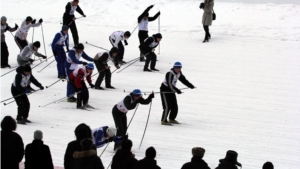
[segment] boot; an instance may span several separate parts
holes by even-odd
[[[100,90],[106,90],[104,88],[100,86],[101,87],[95,87],[95,89]]]
[[[69,102],[76,102],[78,100],[73,96],[71,97],[70,97],[66,100]]]
[[[145,69],[142,71],[146,71],[151,72],[151,70],[147,68],[143,68]]]
[[[107,87],[105,88],[114,89],[116,88],[110,85],[109,86],[105,86]]]
[[[169,123],[174,124],[180,124],[178,121],[169,119]]]
[[[26,123],[24,119],[20,119],[22,120],[17,120],[17,124],[21,124],[26,125]]]
[[[161,124],[164,125],[172,126],[172,124],[166,121],[161,121]]]
[[[203,42],[204,43],[209,42],[208,38],[205,38]]]
[[[31,123],[31,121],[27,119],[25,119],[23,120],[27,123]]]
[[[155,68],[151,68],[152,71],[159,71],[159,70]]]

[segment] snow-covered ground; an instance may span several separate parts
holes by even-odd
[[[64,97],[66,90],[66,82],[60,82],[49,88],[28,96],[32,104],[29,119],[34,122],[25,126],[18,125],[17,131],[22,137],[25,145],[32,141],[34,130],[38,129],[44,131],[44,142],[50,146],[55,166],[63,166],[63,157],[68,142],[74,139],[74,129],[81,122],[87,123],[92,128],[114,124],[111,112],[112,107],[126,95],[123,91],[139,88],[143,91],[158,91],[165,74],[172,66],[175,61],[181,61],[183,65],[182,73],[198,88],[194,90],[185,90],[183,95],[178,95],[179,109],[178,121],[182,122],[181,125],[169,127],[160,125],[162,109],[160,96],[156,95],[152,105],[151,115],[142,147],[138,150],[150,106],[139,106],[137,113],[129,129],[129,134],[134,144],[133,149],[138,159],[143,158],[145,149],[153,145],[157,151],[157,161],[162,168],[169,169],[179,168],[186,162],[190,161],[192,147],[199,146],[206,148],[205,159],[211,168],[216,168],[219,159],[224,158],[227,150],[236,150],[239,154],[238,159],[246,169],[256,169],[261,167],[265,161],[272,161],[276,168],[292,169],[300,167],[299,155],[300,151],[300,127],[299,123],[300,107],[300,6],[293,4],[254,4],[215,2],[215,9],[217,19],[210,28],[213,40],[203,45],[204,32],[201,24],[202,12],[199,8],[200,1],[163,1],[159,0],[145,1],[129,0],[125,1],[109,0],[97,1],[81,0],[79,4],[88,17],[76,21],[81,43],[88,42],[108,49],[111,47],[107,37],[115,30],[131,31],[135,28],[138,15],[151,4],[156,4],[150,12],[152,16],[161,9],[161,32],[163,36],[157,64],[160,73],[142,73],[143,63],[138,62],[120,73],[113,73],[112,84],[118,89],[102,91],[90,90],[90,104],[96,107],[96,111],[83,111],[75,109],[75,104],[64,102],[42,108],[38,107]],[[1,15],[7,16],[9,25],[20,24],[29,15],[36,19],[44,18],[43,26],[48,57],[52,55],[50,44],[54,36],[61,28],[62,15],[67,1],[56,1],[10,0],[1,2]],[[44,63],[32,70],[35,76],[45,87],[58,79],[55,63],[40,73],[36,73],[48,63]],[[125,48],[125,61],[139,57],[137,31],[135,31]],[[11,97],[10,88],[15,72],[1,78],[1,100]],[[9,49],[11,66],[16,66],[16,56],[19,51],[10,33],[6,31],[6,39]],[[1,119],[8,114],[16,118],[17,110],[16,103],[1,106]],[[106,167],[111,162],[113,145],[110,145],[101,158]],[[85,52],[92,57],[102,50],[86,45]],[[158,20],[149,24],[150,35],[158,32]],[[41,28],[37,27],[33,38],[42,42]],[[32,41],[32,28],[29,32],[28,41]],[[129,111],[127,118],[131,118],[133,111]],[[2,75],[10,69],[1,69]],[[45,53],[42,45],[40,52]],[[98,149],[99,155],[104,149]],[[179,84],[180,88],[185,86]]]

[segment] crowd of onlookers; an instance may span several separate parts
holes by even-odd
[[[22,160],[25,153],[25,161],[24,163],[25,169],[52,169],[54,168],[49,147],[43,143],[43,132],[37,129],[34,133],[34,140],[24,148],[24,145],[21,136],[15,132],[17,125],[16,121],[10,116],[5,116],[1,123],[1,169],[19,169],[19,164]],[[103,169],[105,168],[99,156],[97,155],[96,148],[93,144],[91,130],[89,126],[83,123],[76,127],[75,132],[76,140],[70,142],[67,147],[64,159],[64,165],[65,169]],[[149,147],[145,153],[145,159],[137,160],[131,151],[132,145],[132,141],[128,139],[124,139],[121,144],[121,148],[116,151],[113,157],[111,165],[111,169],[160,169],[155,159],[156,157],[156,151],[154,147]],[[191,161],[184,164],[180,169],[211,169],[203,159],[206,150],[200,147],[196,147],[192,149],[192,156]],[[242,165],[237,161],[238,153],[229,149],[226,154],[225,158],[220,160],[217,169],[235,169],[242,168]],[[262,167],[262,169],[273,169],[274,167],[271,162],[266,162]]]

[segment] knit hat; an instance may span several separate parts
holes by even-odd
[[[114,47],[112,47],[110,51],[110,54],[117,53],[118,53],[118,48]]]
[[[263,169],[274,169],[274,167],[272,163],[271,162],[267,162],[263,165]]]
[[[31,68],[28,64],[24,66],[23,71],[26,72],[31,72],[32,69]]]
[[[135,96],[141,96],[142,94],[140,89],[134,89],[132,93],[134,97]]]
[[[155,151],[154,147],[150,147],[146,150],[145,154],[147,158],[154,159],[156,156],[156,149]]]
[[[231,162],[236,165],[241,166],[239,167],[243,166],[237,161],[238,153],[232,150],[228,150],[226,154],[226,158],[225,156],[224,160]]]
[[[37,140],[41,140],[43,138],[43,134],[42,131],[38,130],[37,129],[34,133],[34,139]]]
[[[115,136],[116,132],[116,128],[113,126],[109,126],[111,127],[108,127],[106,131],[109,137]]]
[[[34,46],[38,48],[40,48],[40,43],[41,42],[37,41],[33,43],[33,47]]]
[[[128,31],[127,30],[124,34],[124,36],[130,37],[131,35],[132,34]]]
[[[205,149],[204,149],[200,147],[194,147],[192,150],[192,152],[193,156],[197,156],[202,158],[203,157],[205,153]]]
[[[69,27],[65,25],[62,26],[62,31],[65,31],[69,29]]]
[[[81,43],[80,43],[74,47],[79,50],[84,50],[84,45]]]
[[[1,19],[1,21],[5,21],[6,23],[7,19],[5,16],[2,16]]]
[[[127,139],[128,140],[123,140],[122,143],[121,147],[122,145],[122,150],[130,150],[132,146],[133,145],[131,140]]]
[[[175,62],[173,66],[173,68],[182,68],[182,66],[181,62]]]
[[[152,36],[155,38],[162,38],[162,35],[159,33],[155,34]]]
[[[31,16],[29,16],[27,17],[26,18],[27,23],[28,21],[32,21],[33,20]]]
[[[86,66],[88,69],[93,70],[94,70],[94,64],[90,63],[89,62]]]

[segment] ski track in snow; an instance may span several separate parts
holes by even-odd
[[[300,6],[289,4],[252,4],[216,2],[214,9],[217,15],[217,19],[210,28],[212,39],[208,44],[203,44],[204,32],[201,24],[202,12],[199,8],[199,1],[163,1],[154,0],[150,2],[140,1],[94,1],[80,0],[80,5],[87,17],[76,21],[81,44],[87,42],[109,49],[111,46],[107,37],[115,30],[133,30],[137,24],[136,19],[147,6],[156,3],[149,15],[153,15],[161,9],[161,30],[163,38],[161,44],[161,53],[158,57],[157,68],[163,73],[142,73],[143,63],[138,62],[121,72],[112,74],[112,85],[118,89],[103,91],[90,90],[90,104],[98,109],[90,111],[77,110],[74,103],[63,102],[43,107],[38,107],[66,96],[66,82],[59,82],[48,89],[30,95],[31,108],[29,118],[34,123],[24,126],[18,125],[17,132],[22,136],[25,146],[32,141],[34,131],[38,129],[43,131],[45,144],[50,145],[53,161],[56,166],[63,166],[64,155],[67,144],[75,138],[74,129],[79,123],[87,123],[92,129],[101,126],[114,124],[111,112],[112,107],[126,95],[123,91],[139,88],[143,91],[158,91],[165,74],[172,66],[175,61],[181,61],[183,65],[183,74],[198,88],[194,90],[184,90],[182,95],[178,95],[179,113],[177,119],[183,124],[171,126],[160,126],[162,109],[160,96],[156,94],[153,104],[146,134],[141,149],[138,149],[148,115],[149,106],[140,106],[129,128],[129,135],[133,142],[133,151],[138,159],[142,159],[148,146],[156,147],[158,165],[167,169],[179,168],[186,162],[190,161],[192,147],[199,146],[206,148],[204,160],[214,169],[218,164],[218,160],[224,158],[226,151],[232,149],[239,153],[238,161],[242,163],[244,168],[251,169],[261,168],[264,162],[272,161],[276,168],[292,169],[300,166],[298,155],[300,151],[300,127],[299,123],[300,107],[300,57]],[[50,44],[54,36],[61,28],[60,24],[67,1],[54,1],[11,0],[2,2],[2,14],[8,18],[8,24],[13,27],[15,22],[19,25],[29,15],[35,19],[44,18],[43,26],[48,57],[52,55]],[[45,87],[57,80],[56,64],[52,64],[40,73],[36,73],[53,59],[53,58],[33,69],[33,74]],[[129,45],[125,47],[125,60],[130,60],[139,56],[137,30],[128,41]],[[13,72],[1,78],[1,100],[11,97],[10,87],[15,75]],[[16,56],[19,50],[9,32],[5,32],[10,55],[10,63],[12,67],[17,65]],[[16,118],[17,105],[13,103],[6,106],[1,105],[1,119],[8,114]],[[113,145],[111,144],[101,158],[106,168],[111,161]],[[101,50],[85,44],[85,52],[92,57]],[[158,31],[157,20],[149,24],[150,36]],[[33,38],[42,42],[41,28],[37,27]],[[31,42],[32,38],[32,29],[30,29],[27,41]],[[127,116],[129,122],[134,111],[130,111]],[[38,50],[44,54],[44,45]],[[1,69],[1,74],[11,70]],[[178,88],[185,87],[179,81]],[[98,155],[102,152],[104,148],[99,148]],[[70,47],[74,43],[70,37]]]

